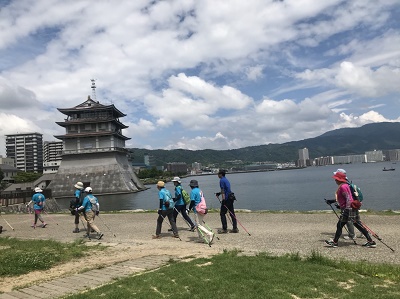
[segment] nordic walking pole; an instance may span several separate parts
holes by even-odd
[[[164,216],[160,214],[158,215],[161,216],[165,222],[169,225],[171,229],[173,229],[171,224],[170,224],[168,220],[168,222],[166,221]],[[179,235],[178,233],[178,237],[180,241],[182,241]]]
[[[233,213],[234,212],[230,211],[228,207],[224,204],[223,204],[227,210],[228,210],[232,217],[236,218],[235,219],[243,229],[247,232],[250,237],[251,235],[247,230],[241,223]],[[222,201],[218,198],[220,197],[216,195],[217,198],[220,202],[222,205]]]
[[[95,215],[99,218],[100,218],[103,223],[107,228],[113,235],[115,237],[116,237],[115,233],[112,232],[112,231],[102,218],[102,217],[99,216],[99,215]]]
[[[183,218],[185,222],[189,227],[190,229],[191,227],[191,225],[189,223],[178,210],[174,207],[174,211],[175,209],[177,213]]]
[[[333,212],[334,212],[338,219],[340,219],[339,215],[338,215],[334,209],[331,204],[328,203],[326,199],[324,199],[326,203],[330,206]],[[344,226],[345,229],[348,234],[350,235],[350,234],[346,226]],[[353,241],[356,246],[357,244],[357,242],[352,238]]]
[[[60,225],[53,219],[55,218],[52,218],[44,209],[42,211],[55,223],[57,224],[55,225]]]
[[[387,247],[393,252],[395,252],[395,250],[389,246],[384,242],[383,242],[382,238],[381,238],[373,231],[366,225],[363,222],[359,221],[363,227],[369,231],[372,235],[374,237]]]
[[[212,229],[208,226],[204,220],[203,219],[203,223],[207,228],[209,230],[213,233],[215,234]],[[215,237],[219,240],[220,240],[218,236],[216,234]]]
[[[12,230],[15,231],[15,230],[10,224],[3,216],[1,213],[2,220],[3,219]]]

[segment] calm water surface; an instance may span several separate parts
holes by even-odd
[[[227,174],[227,178],[230,180],[233,191],[238,199],[235,204],[235,208],[255,210],[295,210],[302,211],[331,209],[324,202],[324,198],[333,199],[337,184],[331,177],[337,168],[344,168],[350,180],[359,185],[364,195],[363,208],[375,210],[400,210],[400,162],[398,165],[391,162],[383,162],[381,163],[373,163],[337,165],[278,171]],[[118,210],[149,209],[154,210],[158,208],[157,189],[155,185],[149,185],[150,189],[138,193],[122,195],[98,196],[102,210]],[[199,181],[200,188],[204,193],[209,208],[219,208],[220,205],[214,193],[219,191],[219,180],[217,175],[206,175],[182,178],[182,186],[190,193],[189,180],[194,179]],[[58,201],[62,207],[67,208],[69,199],[59,199]],[[166,184],[166,188],[173,194],[174,187],[172,182]],[[394,171],[382,171],[383,168],[396,168],[399,167]],[[92,186],[95,195],[96,187]]]

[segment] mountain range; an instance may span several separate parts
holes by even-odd
[[[251,146],[237,149],[223,150],[212,150],[208,149],[195,151],[182,149],[166,150],[159,149],[151,150],[146,149],[132,148],[134,162],[138,163],[143,162],[145,153],[155,157],[157,166],[169,162],[185,162],[189,164],[197,161],[203,165],[214,164],[220,164],[227,161],[241,160],[245,163],[261,161],[287,162],[298,160],[298,150],[306,147],[309,151],[310,158],[329,156],[362,154],[366,151],[377,150],[400,149],[400,122],[383,122],[368,124],[355,128],[343,128],[329,131],[317,137],[297,141],[293,141],[280,144],[274,144]]]

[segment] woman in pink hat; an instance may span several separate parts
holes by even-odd
[[[341,210],[341,214],[338,221],[337,225],[337,229],[334,238],[330,240],[325,240],[326,244],[332,247],[338,247],[338,241],[342,233],[343,228],[349,220],[354,222],[354,226],[367,238],[367,243],[363,244],[364,247],[372,248],[376,248],[376,243],[372,239],[367,230],[361,225],[359,214],[357,209],[353,209],[351,205],[353,200],[350,188],[347,182],[346,174],[341,172],[337,172],[332,178],[334,178],[338,188],[336,192],[336,198]]]

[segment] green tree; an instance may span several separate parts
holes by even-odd
[[[26,172],[18,172],[13,178],[15,181],[15,183],[19,183],[32,182],[36,180],[42,176],[42,173]]]

